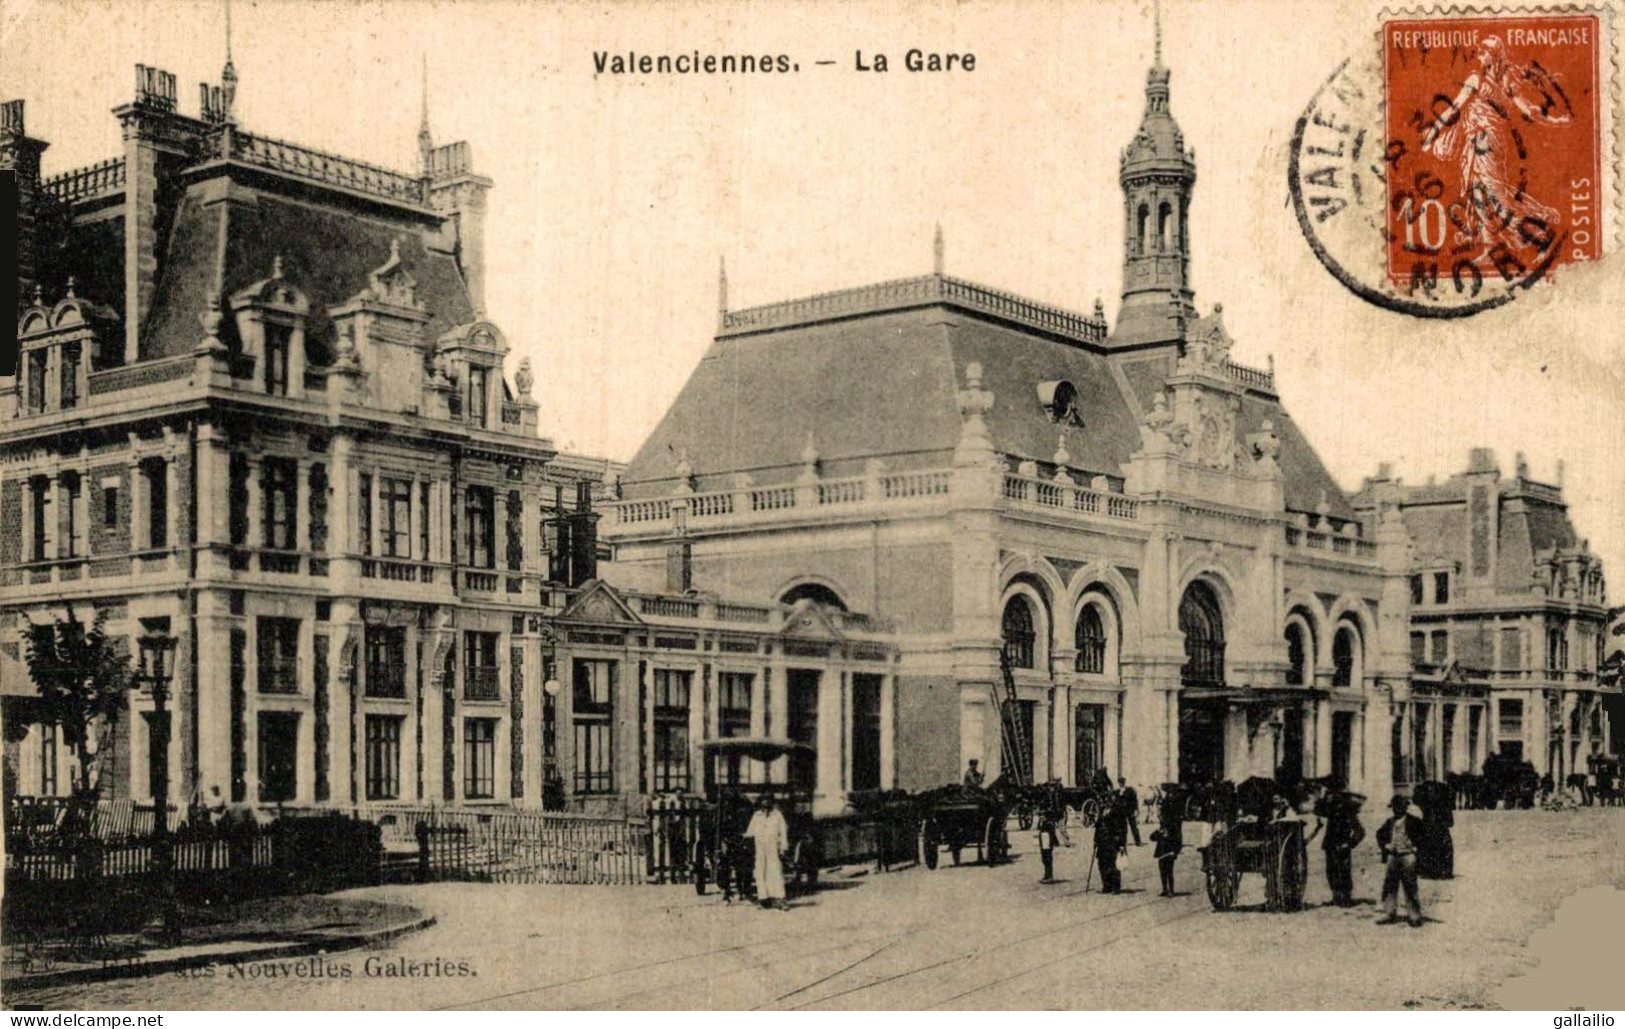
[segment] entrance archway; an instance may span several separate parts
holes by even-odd
[[[1216,781],[1224,777],[1224,743],[1227,712],[1223,692],[1224,684],[1225,640],[1223,615],[1217,594],[1209,583],[1197,578],[1185,589],[1178,611],[1179,627],[1184,636],[1186,662],[1182,672],[1182,688],[1179,705],[1179,776],[1181,783]]]

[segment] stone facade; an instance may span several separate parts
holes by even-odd
[[[129,641],[156,630],[177,637],[168,756],[173,805],[213,794],[244,804],[472,803],[627,808],[653,790],[696,786],[702,739],[720,730],[716,675],[728,671],[733,709],[783,733],[787,677],[822,683],[813,733],[824,761],[812,786],[837,808],[856,775],[867,788],[893,782],[890,726],[893,650],[855,615],[613,591],[599,581],[596,501],[611,462],[561,452],[540,435],[529,361],[507,374],[507,336],[483,314],[483,214],[491,181],[475,174],[467,143],[435,148],[425,124],[418,172],[396,172],[252,135],[234,122],[228,88],[205,85],[198,119],[177,112],[173,76],[139,67],[135,101],[118,109],[125,157],[41,181],[34,161],[25,305],[18,315],[23,367],[0,386],[0,652],[8,789],[67,795],[74,770],[55,728],[44,724],[22,654],[25,627],[72,612]],[[151,692],[139,688],[107,732],[102,796],[149,801],[156,762]],[[6,105],[0,154],[20,167],[45,147],[26,136],[19,102]],[[610,677],[601,697],[579,677],[597,670]]]
[[[1235,363],[1219,305],[1199,315],[1188,284],[1188,214],[1196,167],[1169,109],[1169,74],[1159,61],[1148,76],[1146,113],[1120,169],[1129,229],[1120,324],[1048,306],[946,275],[940,237],[933,274],[744,310],[728,309],[724,284],[716,341],[629,468],[603,526],[621,564],[658,575],[678,565],[745,597],[861,606],[898,624],[902,651],[897,697],[899,785],[917,790],[956,780],[972,758],[996,776],[1007,759],[1003,717],[1012,718],[1033,778],[1078,783],[1102,770],[1140,784],[1219,778],[1333,776],[1375,795],[1389,789],[1393,698],[1406,692],[1406,528],[1393,502],[1357,514],[1289,418],[1271,372]],[[1001,655],[1010,661],[1018,705],[1005,706]]]
[[[1527,761],[1560,785],[1568,775],[1587,772],[1587,757],[1611,752],[1611,724],[1605,700],[1618,696],[1618,687],[1598,676],[1606,655],[1608,608],[1602,565],[1576,533],[1563,498],[1560,466],[1555,484],[1534,480],[1521,453],[1510,478],[1504,478],[1492,452],[1474,449],[1465,472],[1440,483],[1405,485],[1382,468],[1354,498],[1358,510],[1398,504],[1411,546],[1408,588],[1411,679],[1409,691],[1395,697],[1394,776],[1400,782],[1475,770],[1490,751]]]

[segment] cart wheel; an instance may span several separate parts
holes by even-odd
[[[1229,847],[1217,838],[1204,852],[1204,868],[1207,890],[1212,907],[1218,911],[1227,911],[1233,907],[1239,891],[1240,872],[1236,867]]]
[[[1301,910],[1307,875],[1307,860],[1306,849],[1299,837],[1289,837],[1282,842],[1277,864],[1276,910],[1292,912]]]
[[[919,837],[920,861],[929,870],[934,870],[938,867],[940,841],[937,826],[934,820],[928,819],[922,823]]]
[[[1090,797],[1082,803],[1080,810],[1083,827],[1088,828],[1092,827],[1097,823],[1100,812],[1100,805],[1097,799]]]
[[[984,831],[983,846],[984,864],[995,865],[1001,863],[1004,857],[1006,839],[1005,818],[995,814],[989,818]]]

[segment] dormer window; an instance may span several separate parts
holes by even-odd
[[[1078,405],[1077,390],[1071,382],[1064,380],[1052,380],[1038,383],[1037,390],[1038,398],[1051,420],[1059,424],[1079,427],[1083,424]]]
[[[78,382],[81,359],[81,346],[77,342],[63,345],[61,356],[60,394],[60,408],[65,409],[76,407],[78,398]]]
[[[28,353],[27,364],[28,375],[27,382],[27,408],[30,413],[40,413],[45,411],[48,351],[40,349]]]
[[[482,367],[470,367],[467,378],[468,399],[466,408],[468,422],[481,427],[487,426],[487,404],[488,370]]]
[[[289,360],[291,345],[291,327],[268,322],[264,328],[264,389],[267,394],[285,396],[288,392]]]

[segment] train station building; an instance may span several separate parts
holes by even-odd
[[[19,244],[21,374],[0,382],[0,654],[7,795],[68,796],[77,765],[27,670],[27,627],[73,616],[102,624],[133,658],[141,637],[162,633],[178,641],[165,712],[141,682],[108,730],[97,765],[103,799],[151,802],[166,739],[171,801],[302,805],[563,805],[586,811],[634,811],[650,793],[698,786],[701,741],[715,735],[790,735],[817,747],[817,763],[786,770],[829,796],[892,784],[891,717],[895,649],[862,614],[739,602],[688,587],[673,596],[612,586],[594,507],[612,462],[562,451],[541,435],[530,362],[508,369],[509,339],[484,311],[484,221],[492,182],[476,172],[467,142],[435,146],[425,117],[417,170],[398,172],[251,133],[231,113],[236,80],[229,61],[221,82],[202,85],[197,116],[180,113],[174,76],[138,66],[134,97],[114,112],[124,143],[119,157],[43,178],[44,141],[28,136],[22,100],[0,105],[0,165],[18,170],[25,214]]]

